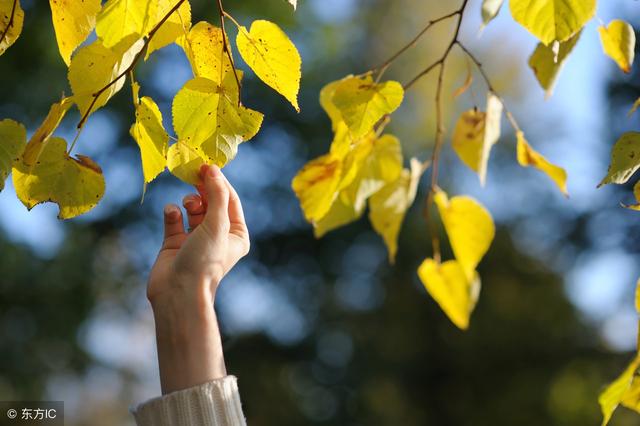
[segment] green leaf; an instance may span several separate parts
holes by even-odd
[[[400,83],[393,81],[389,81],[382,83],[375,83],[370,75],[360,77],[350,77],[342,80],[336,85],[332,100],[333,104],[339,111],[351,134],[352,139],[358,139],[372,131],[375,124],[387,114],[394,112],[403,103],[404,91]],[[336,113],[332,112],[330,116]]]
[[[533,71],[541,87],[545,90],[547,99],[552,95],[559,75],[565,63],[581,36],[581,31],[568,40],[559,43],[557,52],[554,52],[553,48],[547,46],[540,42],[529,59],[529,66]]]
[[[301,59],[296,47],[280,27],[269,21],[257,20],[252,23],[249,32],[243,25],[239,29],[236,44],[242,57],[247,64],[263,82],[271,87],[286,98],[299,113],[297,97],[299,90],[301,75]]]
[[[612,183],[619,184],[625,184],[640,167],[640,133],[636,132],[627,132],[617,141],[612,150],[611,159],[611,163],[607,174],[597,187]]]
[[[528,30],[544,44],[548,46],[555,42],[564,42],[580,31],[589,20],[596,14],[596,0],[510,0],[510,7],[513,18]]]
[[[13,166],[20,158],[26,146],[26,130],[23,125],[15,121],[9,119],[0,120],[0,192],[4,187],[4,183],[10,172]]]
[[[13,167],[13,183],[18,197],[29,210],[39,203],[52,202],[59,204],[59,211],[58,218],[63,219],[72,218],[88,211],[95,207],[102,197],[105,189],[105,182],[100,167],[88,157],[84,156],[70,157],[67,153],[67,145],[64,139],[52,137],[46,140],[43,148],[36,164],[30,166],[21,161]]]

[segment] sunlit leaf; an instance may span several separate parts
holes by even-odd
[[[53,133],[57,128],[69,109],[73,104],[73,98],[63,98],[60,102],[54,103],[51,107],[46,117],[34,134],[33,134],[23,155],[23,161],[30,166],[35,165],[42,150],[43,144]]]
[[[144,178],[145,184],[149,183],[155,179],[166,167],[169,136],[163,126],[162,115],[156,103],[149,97],[144,97],[138,99],[135,106],[136,110],[136,120],[130,129],[130,133],[137,143],[140,150]]]
[[[282,95],[299,111],[297,96],[299,91],[301,72],[301,59],[296,47],[282,30],[274,23],[263,20],[255,20],[248,31],[245,27],[240,27],[236,40],[238,50],[246,63],[264,83],[270,86]]]
[[[567,174],[564,169],[551,163],[543,156],[534,150],[528,143],[523,132],[517,132],[517,155],[518,163],[524,167],[534,167],[546,174],[550,178],[551,178],[565,196],[568,196],[567,185]]]
[[[638,98],[634,103],[628,114],[629,117],[633,115],[640,107],[640,98]]]
[[[399,178],[385,186],[377,192],[373,194],[369,200],[369,219],[375,231],[382,236],[387,247],[390,263],[394,264],[398,246],[398,236],[407,211],[414,201],[416,196],[419,181],[424,169],[421,162],[414,158],[411,161],[411,170],[404,169]]]
[[[437,206],[454,254],[456,259],[470,281],[473,277],[475,269],[488,250],[495,236],[495,227],[491,214],[478,202],[469,196],[458,196],[448,199],[447,194],[440,190],[435,195],[434,200]]]
[[[46,140],[43,148],[36,164],[31,166],[19,161],[13,168],[13,183],[18,197],[28,209],[45,202],[53,202],[59,205],[59,219],[65,219],[72,218],[88,211],[95,207],[102,197],[105,189],[105,181],[100,167],[88,157],[79,155],[75,158],[67,155],[67,145],[64,139],[53,137]]]
[[[336,198],[342,175],[342,160],[330,154],[327,154],[312,160],[303,167],[294,178],[292,182],[292,187],[299,200],[305,217],[309,222],[314,223],[322,220],[329,211],[333,202]]]
[[[69,66],[72,52],[83,42],[93,30],[96,24],[96,16],[101,8],[101,0],[86,0],[82,1],[72,0],[49,0],[52,14],[53,23],[60,53],[65,63]]]
[[[629,73],[634,62],[636,39],[635,32],[632,26],[628,23],[622,20],[612,20],[607,27],[601,26],[598,29],[604,52],[615,61],[618,65],[625,73]]]
[[[173,126],[178,139],[193,146],[198,146],[215,133],[217,124],[217,114],[220,98],[219,86],[214,82],[208,79],[200,77],[196,77],[185,84],[174,97],[172,105],[173,122]]]
[[[489,92],[487,100],[487,111],[485,112],[475,109],[464,112],[458,121],[454,130],[452,144],[454,150],[462,161],[466,165],[478,174],[481,184],[484,185],[490,153],[493,146],[499,140],[501,129],[500,129],[503,106],[501,101],[493,94]]]
[[[637,370],[640,365],[640,355],[637,355],[624,372],[601,393],[599,397],[599,404],[600,404],[603,416],[602,426],[606,426],[610,420],[614,412],[625,396],[630,390],[632,381]]]
[[[329,210],[322,219],[314,223],[314,234],[316,238],[320,238],[329,232],[333,230],[358,220],[364,212],[364,208],[356,209],[353,202],[349,201],[344,201],[338,196],[332,203]]]
[[[631,210],[640,211],[640,181],[638,181],[634,186],[633,193],[634,191],[634,196],[636,200],[636,203],[631,205],[622,204],[622,206],[626,208]]]
[[[4,34],[4,38],[0,42],[0,55],[2,55],[19,37],[22,31],[24,18],[24,12],[21,7],[20,0],[0,0],[0,35]],[[13,14],[13,20],[10,19]]]
[[[73,93],[75,102],[82,116],[86,113],[92,103],[96,93],[111,82],[131,65],[135,56],[142,47],[143,41],[134,36],[127,39],[110,49],[104,46],[99,40],[80,48],[72,58],[68,73],[68,77]],[[91,110],[91,114],[107,103],[110,98],[122,88],[126,79],[123,77],[103,92],[97,99]]]
[[[370,75],[351,77],[342,80],[336,85],[332,100],[333,104],[339,111],[343,120],[347,125],[353,139],[358,139],[372,131],[375,124],[387,114],[393,113],[403,101],[404,91],[400,83],[393,81],[389,81],[381,83],[375,83]]]
[[[13,120],[5,119],[0,122],[0,192],[4,187],[5,181],[11,171],[12,167],[20,158],[26,146],[26,130],[23,125]]]
[[[172,43],[185,34],[188,33],[191,26],[191,9],[189,1],[185,0],[176,11],[171,14],[154,35],[150,41],[146,53],[146,59],[154,52]],[[176,4],[178,0],[157,0],[158,3],[155,18],[152,24],[154,26],[164,18]]]
[[[138,38],[145,36],[152,28],[156,22],[156,18],[158,13],[158,0],[138,0],[134,1],[126,0],[108,0],[100,12],[97,17],[96,32],[104,47],[109,48],[115,46],[132,35]]]
[[[202,165],[206,164],[206,160],[201,152],[183,141],[179,140],[169,147],[167,155],[167,166],[170,172],[175,176],[187,183],[194,185],[198,184],[200,180],[199,171]]]
[[[596,9],[596,0],[510,0],[510,7],[513,18],[528,30],[543,43],[548,46],[556,41],[561,42],[567,40],[580,31],[589,20],[594,16]]]
[[[611,161],[607,174],[597,187],[612,183],[619,184],[625,184],[640,167],[640,133],[636,132],[627,132],[617,141],[612,150]]]
[[[439,264],[432,259],[428,258],[420,266],[418,270],[419,278],[429,293],[453,323],[462,330],[468,329],[470,318],[478,299],[481,285],[479,275],[474,271],[470,279],[458,261],[452,260]]]
[[[578,32],[568,40],[559,43],[558,49],[554,52],[553,48],[545,45],[543,43],[539,43],[529,60],[529,66],[533,71],[541,87],[545,90],[547,99],[552,95],[559,75],[565,63],[581,36],[581,32]]]
[[[193,72],[196,77],[204,77],[217,83],[222,82],[227,74],[232,72],[233,68],[228,56],[223,49],[223,38],[221,29],[207,22],[201,21],[192,27],[187,36],[180,37],[177,42],[183,48],[191,65]]]

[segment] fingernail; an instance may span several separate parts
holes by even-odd
[[[177,215],[178,211],[177,207],[173,205],[168,205],[164,207],[164,213],[167,217],[172,218],[173,218]]]

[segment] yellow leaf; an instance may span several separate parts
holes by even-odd
[[[180,167],[178,177],[189,176],[190,180],[198,174],[200,160],[207,164],[215,164],[222,167],[235,157],[239,144],[252,138],[260,129],[264,117],[261,113],[238,105],[238,94],[235,78],[232,74],[228,74],[223,85],[219,86],[212,81],[201,77],[191,80],[176,96],[173,107],[174,117],[174,126],[180,142],[185,145],[175,148],[170,170]],[[187,164],[179,164],[182,158]]]
[[[495,235],[495,227],[491,215],[479,202],[468,196],[458,196],[448,199],[447,194],[440,190],[435,195],[434,200],[437,206],[456,259],[466,274],[467,278],[471,280],[479,263],[488,250]]]
[[[413,203],[415,199],[420,178],[424,170],[421,162],[414,158],[411,161],[411,170],[404,169],[399,178],[388,184],[370,197],[369,202],[369,219],[375,231],[383,237],[388,250],[389,262],[394,264],[398,246],[397,240],[406,212]]]
[[[214,82],[208,79],[201,77],[197,77],[185,83],[175,96],[172,104],[173,124],[175,132],[179,139],[192,146],[198,146],[214,134],[217,124],[217,114],[220,98],[219,86]]]
[[[510,0],[510,7],[513,18],[528,30],[543,43],[548,46],[555,41],[561,42],[567,40],[580,31],[589,20],[594,16],[596,9],[596,0]]]
[[[504,0],[483,0],[481,11],[483,20],[483,26],[485,26],[491,22],[498,14],[503,4]]]
[[[29,210],[38,204],[45,202],[56,202],[59,206],[59,219],[65,219],[72,218],[88,211],[95,207],[104,194],[105,182],[100,167],[89,158],[84,156],[70,157],[67,153],[67,145],[64,139],[54,137],[47,139],[36,164],[32,166],[27,165],[23,162],[19,162],[13,169],[13,182],[18,197]]]
[[[550,178],[551,178],[565,196],[568,196],[567,185],[567,174],[564,169],[551,163],[543,156],[534,150],[528,143],[523,132],[517,132],[517,158],[520,165],[524,167],[534,167],[546,174]]]
[[[0,55],[2,55],[19,37],[22,31],[24,18],[24,12],[20,5],[20,1],[8,0],[0,0],[0,35],[4,34],[4,38],[0,42]],[[13,20],[10,19],[13,15]]]
[[[31,166],[36,163],[41,152],[44,143],[57,128],[69,109],[73,104],[73,99],[68,97],[61,100],[61,101],[52,105],[44,121],[32,136],[26,149],[23,156],[23,160],[25,164]]]
[[[312,224],[320,221],[329,211],[337,195],[338,188],[341,181],[342,173],[342,160],[330,154],[326,154],[309,162],[297,173],[292,182],[292,188],[299,200],[305,217]]]
[[[156,103],[149,97],[144,97],[136,102],[136,121],[130,129],[130,133],[137,143],[140,150],[145,184],[149,183],[155,179],[166,167],[169,136],[165,130],[162,123],[162,115]]]
[[[639,279],[636,285],[635,300],[635,307],[638,314],[640,314],[640,279]]]
[[[543,43],[539,43],[529,60],[529,66],[533,71],[540,85],[545,91],[547,99],[552,95],[559,75],[568,57],[571,53],[581,36],[581,32],[578,32],[568,40],[559,43],[558,50],[554,52],[553,48],[545,45]]]
[[[640,181],[638,181],[634,186],[633,192],[636,200],[636,204],[628,205],[622,204],[622,206],[626,208],[631,210],[640,211]]]
[[[94,99],[94,94],[109,84],[131,65],[135,56],[143,46],[143,41],[134,36],[122,41],[111,49],[106,47],[98,40],[86,46],[80,48],[73,57],[69,68],[68,77],[74,95],[74,99],[82,116],[86,113]],[[107,103],[109,99],[123,87],[125,80],[124,76],[100,95],[91,109],[91,114]]]
[[[204,77],[217,83],[222,82],[227,74],[234,71],[229,59],[223,48],[223,39],[221,29],[207,22],[202,21],[193,26],[186,37],[184,36],[178,39],[177,43],[183,48],[191,65],[193,72],[196,77]]]
[[[627,132],[617,141],[612,150],[611,161],[607,174],[597,187],[612,183],[619,184],[625,184],[640,167],[640,133],[636,132]]]
[[[320,103],[322,107],[330,118],[332,123],[332,127],[333,131],[337,133],[338,129],[344,122],[342,115],[340,111],[333,102],[333,97],[338,86],[343,80],[338,80],[330,83],[326,85],[321,89],[320,94]]]
[[[178,139],[178,141],[169,147],[167,157],[167,166],[171,173],[183,181],[190,184],[195,185],[200,182],[199,171],[202,165],[206,164],[206,160],[198,149],[194,148]]]
[[[155,25],[158,12],[158,0],[108,0],[100,12],[97,17],[96,32],[104,47],[110,48],[133,35],[137,38],[141,38],[146,35]]]
[[[640,356],[637,355],[624,372],[601,393],[599,397],[599,404],[600,404],[603,416],[602,426],[606,426],[610,420],[615,410],[621,402],[625,395],[630,390],[631,384],[637,369],[640,365]]]
[[[299,111],[297,97],[299,89],[301,74],[301,58],[295,46],[284,32],[274,23],[263,20],[257,20],[252,23],[249,32],[243,25],[239,29],[236,44],[243,59],[261,80],[281,94]]]
[[[358,209],[355,208],[352,202],[342,200],[341,197],[337,197],[333,202],[328,212],[318,221],[314,223],[314,234],[316,238],[320,238],[329,232],[333,230],[348,224],[357,220],[361,217],[364,211],[364,208]]]
[[[601,26],[598,29],[605,54],[612,58],[625,73],[629,73],[631,69],[634,60],[636,40],[634,28],[627,22],[620,20],[612,20],[607,27]]]
[[[493,94],[489,92],[487,100],[487,112],[479,111],[475,109],[463,113],[454,130],[452,144],[454,150],[464,164],[476,172],[479,176],[481,184],[484,185],[486,178],[487,167],[491,149],[495,143],[499,140],[500,134],[500,129],[503,106],[500,100]]]
[[[426,289],[453,323],[462,330],[468,329],[470,318],[478,299],[481,283],[477,273],[473,272],[472,278],[468,279],[459,262],[452,260],[439,264],[432,259],[428,258],[419,266],[418,273],[419,277]]]
[[[387,114],[394,112],[402,103],[404,91],[400,83],[393,81],[389,81],[382,83],[375,83],[370,75],[351,77],[341,80],[337,85],[331,101],[339,111],[350,132],[353,139],[359,139],[372,131],[375,124]]]
[[[634,411],[640,414],[640,378],[637,374],[633,378],[629,387],[623,396],[621,403],[625,407]]]
[[[634,103],[628,114],[629,117],[633,115],[640,107],[640,98],[638,98]]]
[[[26,130],[23,125],[15,121],[9,119],[0,120],[0,192],[4,187],[4,183],[10,172],[13,166],[20,158],[26,146]]]
[[[154,35],[150,41],[146,53],[145,60],[155,51],[160,49],[172,43],[188,32],[191,26],[191,10],[189,1],[185,0],[176,11],[171,14]],[[154,26],[164,18],[176,4],[177,0],[157,0],[157,7],[155,19],[152,24]]]
[[[56,37],[60,53],[67,66],[70,64],[72,54],[79,45],[85,41],[88,36],[93,30],[96,24],[96,16],[101,8],[101,0],[86,0],[82,1],[72,0],[49,0]]]
[[[345,190],[341,195],[344,201],[349,200],[357,211],[364,208],[367,199],[387,184],[398,179],[402,171],[402,154],[399,140],[393,135],[384,135],[378,139],[374,137],[361,141],[345,160],[345,172],[339,189]]]

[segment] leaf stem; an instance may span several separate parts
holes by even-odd
[[[242,85],[239,78],[236,70],[234,61],[229,48],[226,33],[224,18],[227,17],[239,28],[241,28],[237,21],[226,12],[223,7],[222,0],[217,0],[217,4],[219,13],[220,21],[223,43],[223,52],[226,53],[231,64],[238,89],[238,105],[241,106],[241,93]],[[221,73],[223,66],[221,63]],[[222,80],[220,83],[222,84]]]
[[[18,0],[13,0],[13,3],[11,12],[9,20],[6,28],[3,31],[1,36],[0,34],[0,42],[1,44],[4,40],[9,30],[13,25],[14,22],[15,12],[17,8],[17,4]]]
[[[96,103],[99,96],[103,94],[108,89],[119,81],[123,77],[133,70],[140,59],[146,52],[149,44],[158,30],[181,5],[186,0],[178,0],[176,4],[171,9],[155,26],[144,39],[144,44],[140,51],[135,56],[130,65],[109,83],[92,95],[93,99],[87,110],[83,115],[77,126],[78,129],[82,128]]]

